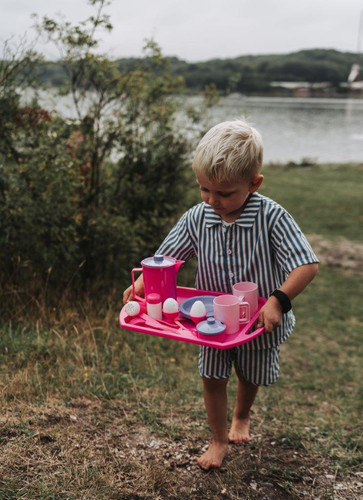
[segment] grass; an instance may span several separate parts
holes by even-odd
[[[0,499],[7,499],[182,499],[289,499],[293,498],[354,499],[359,497],[361,449],[361,335],[363,320],[361,275],[347,273],[341,268],[331,264],[322,266],[314,282],[293,303],[298,322],[293,335],[281,348],[281,378],[274,386],[259,392],[253,415],[253,442],[248,446],[232,446],[221,472],[202,473],[194,462],[210,438],[205,416],[202,389],[196,365],[198,348],[193,345],[121,330],[116,322],[122,288],[100,302],[81,297],[61,310],[49,310],[46,303],[40,304],[36,319],[14,310],[14,318],[3,322],[0,338],[0,386],[2,392],[0,426]],[[276,166],[266,168],[266,194],[280,202],[297,218],[306,233],[324,234],[328,241],[341,236],[356,241],[362,239],[356,229],[359,216],[360,190],[356,174],[361,172],[357,166],[324,166],[300,168]],[[236,381],[233,376],[228,386],[231,417]],[[190,284],[190,267],[182,275],[183,284]],[[321,200],[329,191],[334,192],[334,200]]]
[[[328,164],[304,167],[273,165],[267,166],[264,170],[265,179],[261,189],[261,193],[274,199],[281,204],[294,216],[305,233],[315,233],[333,238],[344,237],[354,241],[363,241],[363,232],[359,230],[363,222],[363,202],[360,188],[363,184],[363,164],[334,165]]]

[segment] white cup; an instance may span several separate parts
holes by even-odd
[[[237,296],[241,300],[248,303],[250,307],[250,318],[257,312],[258,308],[258,287],[256,283],[252,282],[239,282],[234,284],[232,288],[233,295]]]

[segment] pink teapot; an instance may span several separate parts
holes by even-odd
[[[177,274],[180,268],[185,262],[184,261],[161,255],[155,255],[152,257],[148,257],[141,262],[142,267],[132,269],[131,274],[132,281],[133,297],[139,299],[143,300],[143,298],[139,297],[135,294],[135,289],[134,285],[135,279],[134,272],[142,272],[144,281],[145,297],[151,293],[158,293],[161,297],[162,303],[168,298],[172,298],[176,299],[177,295]]]

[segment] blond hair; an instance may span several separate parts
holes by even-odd
[[[258,131],[243,120],[234,120],[220,123],[209,130],[201,140],[196,149],[192,165],[193,170],[196,174],[200,173],[212,181],[223,182],[249,181],[261,171],[263,159],[263,147],[262,138]]]

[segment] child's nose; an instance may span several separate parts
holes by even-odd
[[[209,198],[208,203],[213,206],[219,204],[219,200],[217,195],[211,194],[209,194]]]

